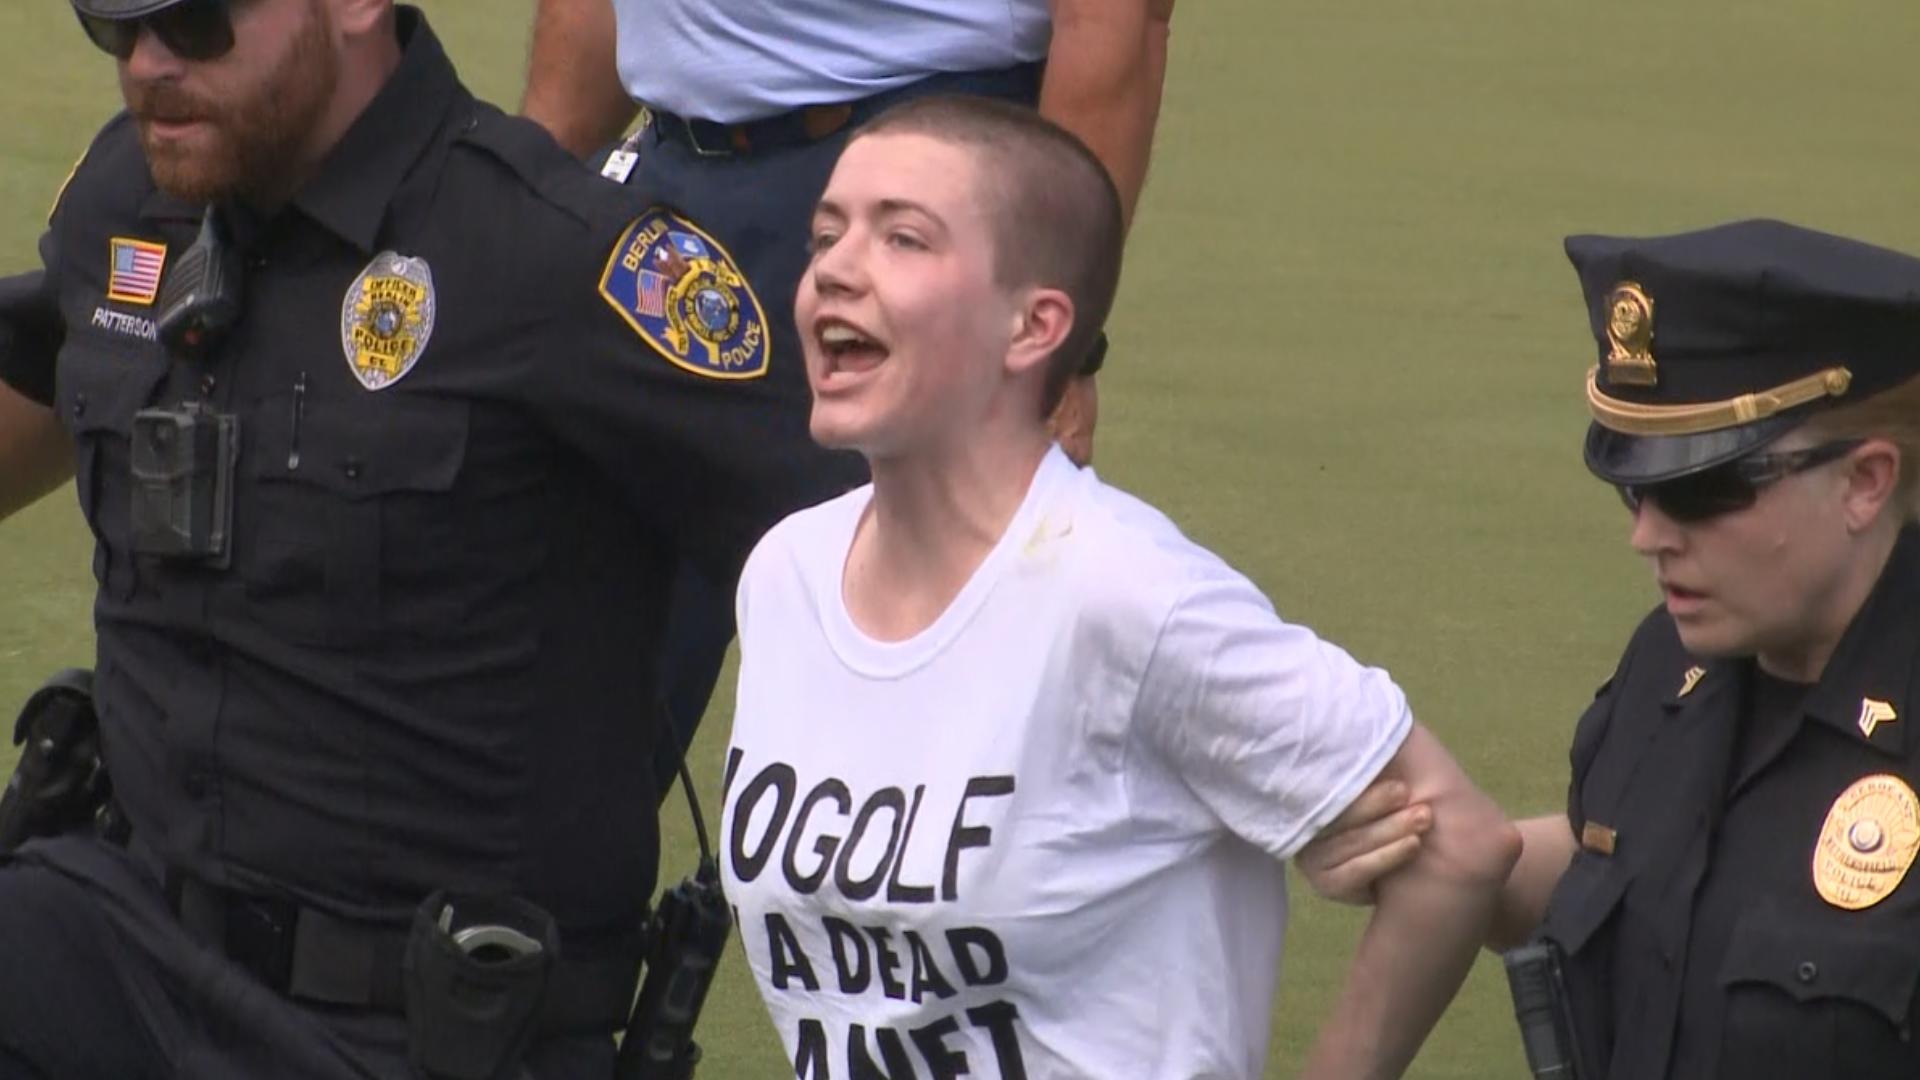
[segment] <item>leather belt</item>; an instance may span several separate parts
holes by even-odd
[[[402,963],[408,936],[403,929],[345,919],[281,898],[248,895],[214,886],[182,873],[168,873],[166,889],[170,905],[187,931],[204,945],[218,950],[273,991],[310,1002],[394,1012],[404,1012]],[[543,1034],[612,1032],[625,1026],[640,968],[638,947],[628,950],[602,949],[597,955],[577,957],[563,952],[554,965],[543,1004],[540,1029]]]
[[[827,137],[845,128],[854,116],[852,103],[806,106],[759,120],[734,124],[684,117],[650,108],[651,124],[664,140],[682,143],[702,156],[742,155],[807,144]]]
[[[686,117],[646,104],[648,124],[662,140],[686,145],[701,157],[746,155],[813,143],[871,118],[891,105],[914,97],[946,93],[973,94],[1030,102],[1037,101],[1042,67],[1038,62],[1017,64],[1004,69],[940,73],[860,99],[833,104],[803,106],[766,118],[734,124]]]

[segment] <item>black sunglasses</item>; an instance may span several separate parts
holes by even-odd
[[[1751,508],[1764,488],[1788,476],[1837,460],[1864,443],[1862,439],[1831,442],[1800,450],[1752,455],[1690,475],[1648,485],[1620,484],[1615,486],[1628,509],[1636,513],[1644,502],[1653,501],[1667,517],[1680,524],[1697,524],[1721,515]]]
[[[126,18],[109,18],[75,11],[89,39],[99,48],[123,62],[131,59],[142,30],[149,30],[170,53],[185,61],[207,61],[217,59],[231,50],[234,44],[229,0],[184,0],[147,15]]]

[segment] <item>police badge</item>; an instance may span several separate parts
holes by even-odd
[[[1652,386],[1657,384],[1657,367],[1650,350],[1653,333],[1653,300],[1636,282],[1622,282],[1613,289],[1607,300],[1607,333],[1611,347],[1607,360],[1607,375],[1612,382],[1623,385]]]
[[[425,260],[383,251],[351,283],[342,305],[341,328],[343,350],[354,375],[366,389],[378,391],[398,381],[412,369],[427,345],[434,327],[436,300],[430,267]]]
[[[1831,807],[1815,845],[1811,872],[1817,893],[1828,903],[1844,910],[1862,910],[1881,902],[1899,886],[1920,851],[1920,800],[1902,778],[1888,773],[1862,778],[1843,791]]]
[[[598,287],[603,298],[644,339],[674,365],[698,375],[720,379],[751,379],[765,375],[770,361],[770,340],[764,311],[736,262],[715,240],[685,218],[655,206],[631,223],[612,251]]]

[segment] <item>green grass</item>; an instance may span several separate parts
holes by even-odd
[[[1559,237],[1573,231],[1661,232],[1750,215],[1776,216],[1920,252],[1920,145],[1904,112],[1920,95],[1912,51],[1920,10],[1906,0],[1574,4],[1486,0],[1462,3],[1190,0],[1177,15],[1172,73],[1154,171],[1132,246],[1103,395],[1102,475],[1154,502],[1270,590],[1280,610],[1395,672],[1417,709],[1477,779],[1515,814],[1559,806],[1570,726],[1653,594],[1628,549],[1618,504],[1580,469],[1581,376],[1595,354]],[[111,67],[85,44],[63,2],[0,5],[0,84],[7,107],[0,147],[0,269],[25,268],[53,189],[114,101]],[[0,527],[0,707],[8,711],[50,670],[90,655],[88,540],[66,490]],[[1307,900],[1296,904],[1269,1076],[1293,1074],[1334,991],[1362,916]],[[1498,965],[1484,961],[1412,1070],[1418,1078],[1524,1076]],[[484,97],[517,101],[531,4],[526,0],[440,0],[427,5],[467,78]],[[782,1076],[778,1046],[735,954],[704,1018],[708,1080]],[[696,751],[712,815],[728,704],[724,693]],[[684,811],[669,816],[665,878],[692,864]]]

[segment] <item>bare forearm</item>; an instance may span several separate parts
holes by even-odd
[[[1377,883],[1378,904],[1358,946],[1347,981],[1329,1021],[1323,1027],[1303,1076],[1312,1080],[1371,1080],[1401,1075],[1469,972],[1494,913],[1500,888],[1519,853],[1519,838],[1492,802],[1469,785],[1448,758],[1446,765],[1455,775],[1442,778],[1443,792],[1426,800],[1433,808],[1434,824],[1413,864]],[[1411,780],[1417,797],[1426,785],[1417,777]]]
[[[0,381],[0,519],[4,519],[50,492],[73,475],[73,462],[71,442],[52,411],[24,397]]]
[[[1054,29],[1040,101],[1041,113],[1081,137],[1103,162],[1119,190],[1126,220],[1130,222],[1146,177],[1162,97],[1172,3],[1168,0],[1055,0]]]
[[[1532,936],[1544,917],[1551,894],[1571,861],[1576,845],[1567,816],[1556,814],[1522,820],[1516,823],[1524,842],[1523,853],[1501,892],[1495,916],[1488,933],[1487,946],[1497,952],[1521,945]]]
[[[620,81],[616,60],[617,28],[612,0],[539,0],[533,32],[526,91],[522,105],[523,114],[546,127],[560,144],[582,158],[621,135],[637,111]]]

